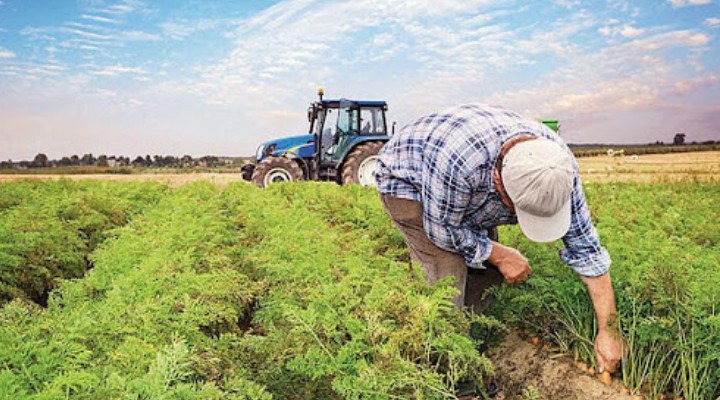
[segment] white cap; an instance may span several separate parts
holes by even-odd
[[[572,157],[564,147],[548,139],[539,138],[534,140],[524,141],[513,146],[504,156],[501,176],[504,188],[514,205],[520,227],[524,234],[531,240],[537,242],[551,242],[564,236],[569,229],[571,220],[571,195],[573,186],[574,170]]]

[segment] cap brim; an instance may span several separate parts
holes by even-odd
[[[542,217],[531,214],[520,209],[516,209],[516,213],[520,227],[524,234],[531,240],[535,242],[551,242],[560,239],[568,232],[571,221],[571,199],[569,199],[560,209],[556,214],[548,217]]]

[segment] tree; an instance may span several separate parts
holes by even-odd
[[[46,167],[48,163],[48,158],[45,154],[41,153],[40,153],[35,156],[33,163],[32,161],[32,167],[39,168]]]
[[[194,161],[192,157],[189,155],[185,155],[180,159],[181,165],[181,167],[186,168],[191,167],[194,165]]]
[[[179,161],[176,157],[169,155],[170,156],[165,156],[164,159],[165,166],[176,167],[180,166],[179,165]]]
[[[674,138],[672,142],[676,145],[682,145],[686,142],[685,141],[686,134],[682,133],[677,133]]]
[[[97,166],[106,167],[108,166],[108,159],[106,155],[99,155],[96,161],[96,164]]]
[[[71,160],[72,165],[80,165],[80,158],[76,155],[74,155],[70,157],[70,162]]]
[[[90,166],[94,165],[96,160],[94,156],[90,153],[88,154],[84,154],[80,160],[80,165]]]
[[[134,160],[132,161],[132,165],[138,167],[142,166],[146,166],[146,159],[141,156],[139,156]]]
[[[209,168],[212,168],[218,166],[219,162],[219,158],[215,156],[204,156],[199,159],[201,163],[205,166]]]
[[[58,161],[58,165],[62,167],[65,167],[73,165],[73,161],[69,158],[66,156],[64,157],[63,157]]]

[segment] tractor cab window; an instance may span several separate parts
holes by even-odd
[[[380,108],[362,108],[360,115],[360,128],[361,126],[360,135],[386,135],[385,120],[383,114],[383,110]]]
[[[358,119],[359,108],[353,107],[351,101],[344,104],[341,100],[340,108],[338,110],[339,115],[338,116],[337,131],[340,136],[350,135],[353,134],[357,134],[358,130],[358,126],[357,126],[359,118]]]
[[[318,132],[321,139],[322,151],[329,154],[334,143],[333,142],[335,135],[338,122],[338,109],[328,108],[326,112],[322,121],[318,121],[318,129],[322,129],[322,131]]]

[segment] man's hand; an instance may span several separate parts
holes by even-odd
[[[615,329],[601,329],[598,333],[596,338],[595,345],[596,359],[599,372],[607,371],[611,373],[616,371],[623,355],[623,352],[626,347],[621,338]]]
[[[513,284],[523,282],[528,279],[532,271],[527,260],[518,250],[493,242],[492,250],[488,261],[497,267],[508,283]]]

